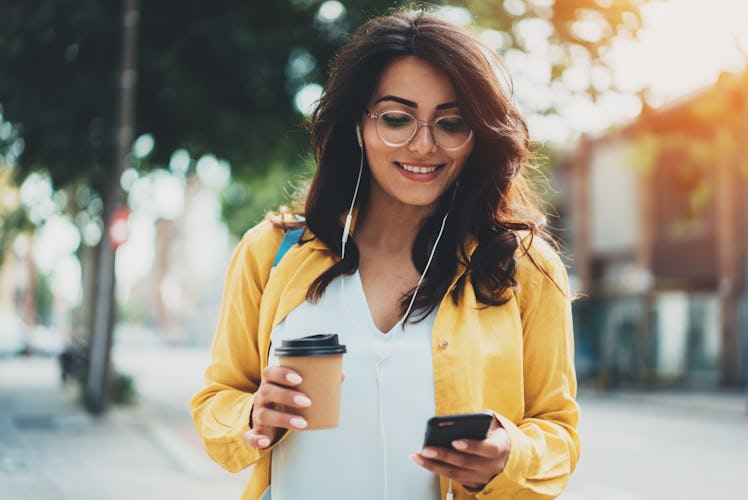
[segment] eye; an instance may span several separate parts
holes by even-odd
[[[406,127],[412,125],[414,119],[409,115],[405,113],[393,111],[394,112],[385,112],[380,115],[380,119],[384,125],[390,128],[399,128]]]
[[[458,116],[449,116],[438,119],[436,122],[436,124],[443,132],[453,134],[457,134],[466,132],[468,128],[463,118]]]

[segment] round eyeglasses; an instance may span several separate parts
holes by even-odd
[[[366,115],[376,122],[376,130],[381,140],[390,147],[399,147],[411,143],[417,134],[421,126],[425,126],[431,129],[432,138],[436,146],[446,151],[455,151],[465,146],[472,137],[473,133],[466,123],[463,117],[456,115],[441,116],[432,121],[419,120],[408,112],[398,110],[384,111],[375,115],[366,109]]]

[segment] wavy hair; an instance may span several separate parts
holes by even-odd
[[[317,169],[308,191],[304,211],[307,227],[337,256],[341,256],[341,231],[358,175],[359,149],[354,131],[385,67],[398,58],[412,54],[446,73],[454,86],[462,113],[474,132],[474,147],[461,174],[459,187],[451,204],[452,188],[444,193],[435,212],[422,223],[412,248],[412,260],[419,272],[423,272],[445,211],[450,210],[444,233],[407,321],[416,322],[426,317],[441,301],[456,278],[450,297],[456,302],[468,278],[472,284],[478,301],[485,306],[504,304],[508,299],[507,290],[516,286],[516,251],[521,243],[517,231],[527,231],[531,238],[542,232],[543,218],[525,171],[530,155],[528,129],[512,99],[508,76],[501,60],[469,33],[434,14],[423,10],[407,10],[371,20],[356,31],[334,58],[326,88],[311,119],[312,144]],[[354,236],[348,243],[345,257],[323,272],[310,286],[306,298],[316,301],[336,276],[354,273],[360,260]],[[369,169],[364,167],[358,204],[365,205],[371,180]],[[405,312],[414,290],[410,290],[400,301],[401,311]],[[464,272],[457,275],[459,264]]]

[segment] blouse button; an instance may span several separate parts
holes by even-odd
[[[449,344],[447,340],[443,339],[442,339],[439,344],[439,346],[441,349],[445,349],[447,348]]]

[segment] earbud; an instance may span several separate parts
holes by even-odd
[[[358,144],[360,148],[363,148],[363,143],[359,124],[357,124],[356,127],[356,133]]]

